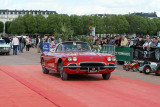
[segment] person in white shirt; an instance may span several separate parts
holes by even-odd
[[[143,45],[143,49],[144,48],[150,49],[151,43],[152,43],[149,36],[146,37],[146,41]]]
[[[17,55],[17,48],[19,44],[19,39],[15,36],[14,36],[12,41],[13,49],[13,55]]]

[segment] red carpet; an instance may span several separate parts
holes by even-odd
[[[110,80],[102,80],[101,75],[79,75],[71,76],[69,81],[62,81],[58,75],[52,73],[47,75],[42,73],[41,66],[39,65],[0,65],[0,107],[17,106],[22,107],[20,106],[27,107],[52,107],[56,106],[67,107],[83,107],[87,106],[94,107],[106,107],[111,106],[126,107],[130,106],[131,107],[141,107],[143,106],[148,107],[152,106],[159,107],[160,103],[159,101],[160,95],[159,91],[160,89],[160,85],[158,84],[150,83],[138,80],[112,75]]]

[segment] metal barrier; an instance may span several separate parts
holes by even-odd
[[[105,46],[103,46],[100,52],[101,53],[103,53],[115,55],[118,61],[132,61],[132,48],[128,47],[118,47],[107,45]]]
[[[103,53],[115,55],[115,47],[116,46],[106,45],[102,47],[100,53]]]

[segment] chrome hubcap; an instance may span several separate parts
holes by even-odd
[[[149,73],[150,71],[150,69],[146,69],[146,72]]]

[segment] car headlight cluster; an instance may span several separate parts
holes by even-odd
[[[116,61],[116,57],[112,57],[112,61]]]
[[[68,57],[68,61],[77,61],[77,57],[73,57],[72,59],[72,57]]]
[[[113,58],[109,57],[108,56],[107,61],[116,61],[116,57],[111,57]]]
[[[8,47],[4,47],[4,50],[8,50]]]

